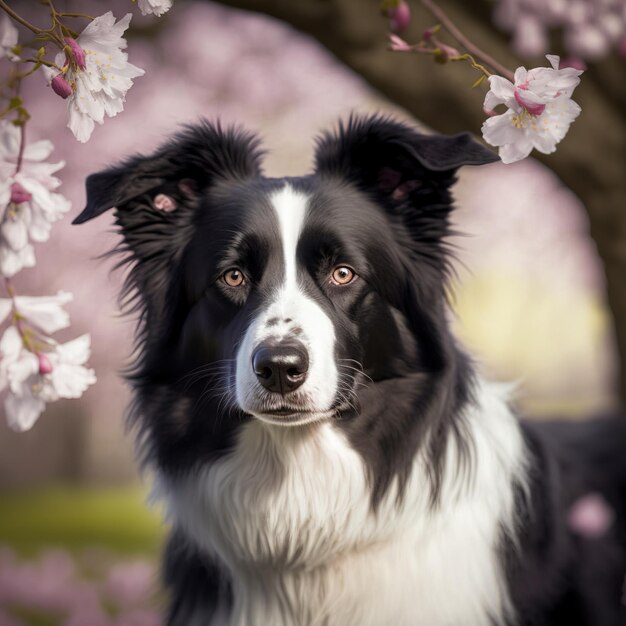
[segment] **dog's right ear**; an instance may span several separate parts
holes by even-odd
[[[193,201],[194,197],[220,179],[244,179],[261,175],[259,141],[255,136],[236,128],[222,129],[220,125],[204,121],[199,124],[186,126],[185,130],[150,156],[135,156],[115,167],[89,176],[86,181],[87,207],[74,219],[73,224],[80,224],[96,217],[111,208],[132,210],[133,205],[141,205],[142,209],[154,209],[154,218],[163,212],[173,212]]]

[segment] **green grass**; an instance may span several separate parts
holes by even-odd
[[[0,544],[8,545],[27,557],[44,548],[59,547],[74,551],[96,546],[122,554],[155,555],[160,549],[163,533],[159,514],[148,508],[144,501],[144,494],[138,487],[122,488],[96,489],[58,487],[34,491],[25,491],[0,494]]]

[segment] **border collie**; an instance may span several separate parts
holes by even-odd
[[[313,174],[291,178],[264,178],[258,139],[244,131],[205,122],[189,126],[149,157],[137,156],[87,179],[87,207],[74,221],[80,224],[115,206],[125,262],[130,264],[126,293],[140,314],[137,361],[129,374],[135,393],[131,416],[137,426],[143,462],[153,469],[173,526],[164,558],[164,578],[171,595],[167,624],[174,626],[459,626],[577,624],[600,626],[625,623],[621,600],[624,572],[624,497],[626,493],[626,420],[601,420],[575,425],[531,425],[519,421],[508,406],[506,388],[483,381],[448,329],[446,295],[451,188],[458,167],[491,163],[497,158],[467,135],[425,135],[386,117],[354,118],[318,139]],[[567,524],[570,508],[587,494],[600,494],[612,516],[600,532],[584,533]]]

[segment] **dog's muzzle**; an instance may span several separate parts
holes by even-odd
[[[267,390],[284,396],[300,387],[306,380],[309,367],[309,358],[306,348],[299,342],[288,341],[279,343],[265,342],[260,344],[252,354],[252,367],[259,383]]]

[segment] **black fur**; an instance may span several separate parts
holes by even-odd
[[[307,177],[274,180],[262,177],[258,141],[250,134],[205,123],[191,126],[150,157],[135,157],[87,180],[88,207],[74,222],[84,222],[115,206],[124,259],[130,266],[126,290],[140,314],[137,360],[129,376],[135,392],[133,419],[138,429],[144,459],[172,477],[218,459],[229,452],[242,425],[252,418],[232,400],[233,360],[247,325],[281,280],[280,256],[268,196],[287,182],[309,197],[310,216],[297,244],[300,286],[332,320],[336,333],[336,360],[354,360],[361,365],[341,373],[354,398],[346,407],[337,397],[334,422],[363,459],[369,473],[372,506],[375,510],[397,476],[404,485],[416,454],[429,434],[428,452],[432,507],[438,504],[446,444],[453,435],[460,451],[458,478],[471,480],[472,442],[462,413],[473,401],[474,374],[471,361],[457,345],[447,325],[445,287],[450,256],[446,246],[452,202],[450,189],[459,166],[487,164],[498,159],[466,134],[449,137],[425,135],[384,117],[355,118],[318,140],[314,172]],[[564,624],[613,625],[623,619],[620,597],[624,571],[624,497],[626,489],[625,423],[604,422],[586,426],[525,426],[526,443],[531,464],[530,497],[519,488],[517,518],[521,536],[519,546],[502,532],[502,557],[507,562],[508,582],[521,623],[536,626]],[[165,581],[174,595],[168,623],[179,626],[208,622],[219,598],[224,607],[232,604],[232,587],[227,574],[200,554],[183,538],[174,534],[165,557]],[[574,535],[567,526],[567,511],[577,497],[594,490],[605,494],[617,513],[612,532],[596,542]],[[337,261],[357,266],[362,279],[349,290],[333,290],[322,279]],[[252,278],[236,295],[226,290],[218,277],[235,264]],[[160,211],[154,199],[164,193],[177,204],[172,212]]]

